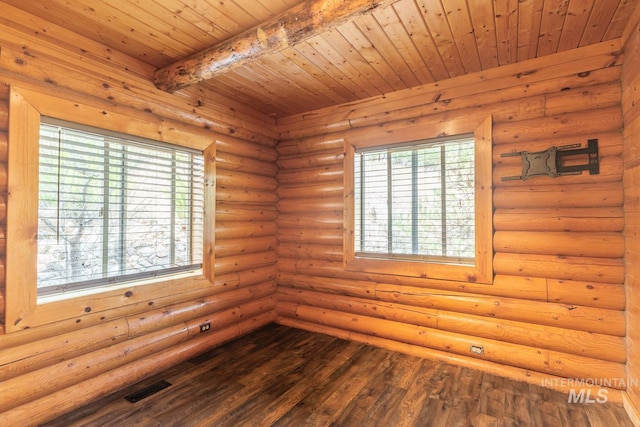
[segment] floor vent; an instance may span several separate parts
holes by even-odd
[[[168,381],[162,380],[147,387],[141,390],[129,395],[124,398],[131,403],[137,402],[158,392],[172,385]]]

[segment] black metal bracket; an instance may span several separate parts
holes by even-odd
[[[534,176],[540,176],[544,175],[554,177],[566,175],[577,175],[582,174],[582,171],[588,170],[591,175],[599,174],[599,162],[598,139],[589,139],[586,148],[579,148],[581,144],[575,144],[558,147],[551,147],[545,151],[535,152],[529,152],[525,151],[509,153],[503,153],[501,157],[521,156],[522,160],[522,176],[517,176],[503,177],[501,181],[518,180],[525,180]],[[588,162],[585,164],[566,166],[563,163],[563,158],[571,156],[586,155],[588,156]]]

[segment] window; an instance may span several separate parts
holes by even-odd
[[[473,264],[475,255],[474,140],[472,135],[454,139],[439,139],[383,148],[367,148],[355,152],[355,235],[356,255],[392,257],[400,259],[449,262],[461,264]]]
[[[362,134],[345,142],[344,178],[345,200],[344,266],[346,270],[434,279],[480,283],[493,283],[492,259],[492,198],[491,117],[481,123],[470,127],[466,120],[453,121],[447,125],[452,136],[442,137],[445,132],[439,129],[440,123],[427,124],[376,136]],[[408,139],[420,133],[424,135],[423,139]]]
[[[200,151],[133,137],[43,117],[40,124],[37,283],[38,297],[74,290],[98,287],[201,268],[203,209],[203,157]]]
[[[94,98],[72,99],[64,92],[46,93],[25,83],[25,87],[11,87],[9,109],[6,239],[5,288],[5,329],[8,333],[60,321],[94,322],[139,312],[141,305],[184,301],[210,294],[214,278],[215,254],[215,175],[216,139],[209,130],[134,110],[105,104]]]

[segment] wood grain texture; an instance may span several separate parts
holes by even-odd
[[[638,55],[629,55],[628,63],[623,66],[622,78],[623,90],[623,98],[622,107],[625,120],[624,143],[624,158],[625,218],[625,256],[626,264],[625,286],[627,301],[627,317],[628,327],[627,334],[628,352],[627,373],[630,380],[640,378],[640,310],[640,297],[639,293],[640,283],[640,233],[637,227],[640,223],[639,195],[640,187],[640,157],[639,153],[640,143],[640,106],[638,91],[640,84],[640,71]],[[636,7],[632,20],[627,28],[627,35],[625,48],[630,52],[640,49],[640,7]],[[630,413],[634,414],[637,420],[640,413],[640,390],[636,387],[630,387],[627,391],[627,401]]]
[[[533,426],[566,425],[584,427],[600,425],[602,417],[619,427],[632,425],[620,404],[609,403],[596,405],[568,403],[568,394],[535,385],[513,381],[493,374],[409,355],[283,326],[272,325],[167,370],[160,374],[43,425],[48,427],[89,425],[100,426],[123,424],[144,426],[159,425],[275,426],[366,425],[425,426],[464,425],[526,425]],[[164,378],[173,385],[133,405],[122,397]]]

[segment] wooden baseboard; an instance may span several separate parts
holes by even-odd
[[[622,392],[623,405],[630,419],[635,426],[640,427],[640,412],[636,406],[632,402],[630,396],[626,392]]]

